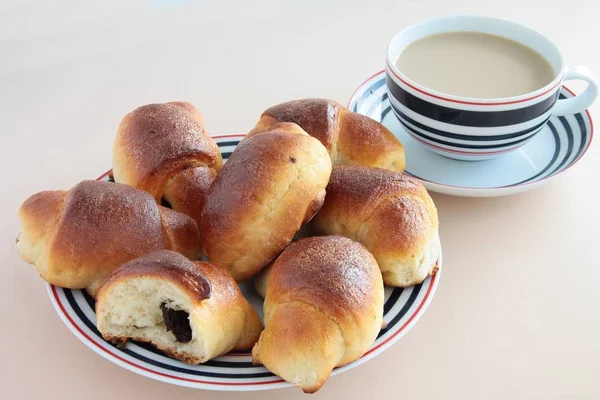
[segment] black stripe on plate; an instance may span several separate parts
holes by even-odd
[[[429,127],[414,120],[396,108],[390,103],[390,105],[396,115],[399,115],[411,124],[427,132],[452,139],[457,139],[477,141],[490,142],[498,140],[503,140],[521,137],[527,134],[537,130],[543,126],[548,121],[550,117],[546,118],[541,122],[532,127],[517,132],[506,134],[488,136],[476,135],[468,135],[456,134]]]
[[[588,141],[588,133],[582,113],[580,113],[575,115],[575,118],[579,126],[579,130],[582,132],[581,141],[579,148],[577,152],[576,156],[570,164],[571,165],[578,160],[581,156],[585,148]]]
[[[548,125],[553,135],[555,142],[555,151],[551,160],[541,171],[532,177],[523,181],[517,183],[509,186],[517,185],[529,182],[534,180],[546,173],[556,161],[560,152],[561,148],[561,144],[560,135],[551,120]],[[568,97],[563,93],[561,88],[561,92],[558,99],[565,99]],[[580,132],[585,132],[585,129]]]
[[[391,110],[391,106],[389,102],[388,95],[386,92],[382,97],[381,99],[382,103],[387,101],[388,103],[389,104],[385,107],[380,116],[380,121],[382,124],[384,119]]]
[[[396,115],[399,121],[406,130],[412,133],[417,136],[433,142],[447,146],[453,147],[459,149],[490,149],[507,148],[526,141],[539,132],[543,127],[541,127],[536,131],[532,132],[523,138],[514,141],[508,142],[501,144],[479,145],[463,144],[454,142],[450,142],[434,138],[421,132],[414,129],[402,120],[400,116]]]
[[[398,314],[394,316],[394,318],[390,321],[386,327],[380,331],[377,337],[378,338],[390,331],[403,317],[410,310],[422,288],[422,283],[413,287],[413,290],[409,297],[409,298]]]
[[[88,305],[94,312],[95,314],[95,300],[88,294],[86,290],[81,290],[81,292],[85,300]],[[65,290],[67,290],[66,288]]]
[[[556,161],[558,157],[561,147],[560,138],[554,125],[552,121],[549,121],[547,125],[551,131],[555,141],[555,148],[554,153],[549,163],[538,173],[531,177],[516,183],[504,186],[502,187],[510,187],[526,183],[535,180],[542,175],[547,172]]]
[[[375,82],[374,82],[372,86],[365,92],[371,95],[385,84],[385,79],[381,79]],[[369,116],[373,115],[375,107],[376,107],[380,106],[383,99],[383,96],[381,100],[375,100],[367,111],[366,115]]]
[[[361,96],[361,98],[366,98],[373,94],[373,92],[381,87],[385,84],[385,80],[383,76],[378,80],[374,82],[369,87],[369,88],[365,90]],[[357,112],[358,108],[358,99],[351,108],[351,111],[356,112]],[[370,110],[368,114],[365,115],[371,115]],[[373,103],[377,105],[377,102]]]
[[[398,85],[386,71],[386,80],[388,89],[395,99],[409,109],[421,115],[434,120],[455,125],[475,127],[498,127],[518,124],[526,122],[538,117],[549,111],[556,101],[560,92],[557,88],[555,93],[543,100],[529,106],[510,110],[500,111],[481,111],[463,110],[442,106],[422,99],[408,92]]]
[[[585,149],[588,142],[588,130],[585,124],[583,113],[579,113],[574,115],[578,125],[578,132],[581,133],[581,140],[576,154],[572,161],[568,164],[569,166],[575,163],[581,156]],[[569,92],[569,96],[564,95],[566,94],[561,94],[561,99],[574,97]]]
[[[385,301],[383,315],[385,316],[391,309],[398,300],[403,290],[402,288],[394,288],[390,296],[386,302]]]
[[[559,172],[570,157],[574,144],[574,139],[572,127],[568,122],[565,117],[557,117],[564,127],[567,135],[568,144],[566,153],[561,162],[553,171],[544,178],[547,178]],[[573,159],[568,165],[572,165],[581,155],[584,150],[588,134],[582,114],[580,113],[574,115],[579,127],[579,131],[581,134],[581,141],[578,150]],[[560,145],[560,137],[553,125],[551,128],[557,142],[557,147]],[[560,100],[568,97],[561,93]],[[557,148],[557,153],[561,149]]]
[[[231,156],[232,152],[222,152],[221,154],[223,159],[227,159]]]
[[[167,364],[151,359],[128,349],[121,349],[115,346],[112,343],[108,342],[116,351],[121,351],[134,358],[163,369],[198,376],[229,378],[256,378],[271,377],[275,376],[271,372],[249,373],[242,374],[240,373],[232,374],[193,370]],[[104,341],[96,326],[88,319],[75,300],[72,291],[68,289],[63,289],[66,299],[78,317],[96,336]],[[227,363],[224,366],[231,368],[242,368],[255,367],[249,362],[229,362],[210,360],[219,363]],[[153,353],[166,357],[161,353],[155,350]],[[202,364],[210,366],[209,362]],[[145,345],[140,345],[140,347],[146,348]]]
[[[565,117],[558,117],[558,119],[561,123],[565,129],[567,137],[567,149],[564,157],[560,163],[548,176],[549,177],[553,175],[559,171],[563,169],[563,167],[566,163],[572,154],[574,142],[573,132],[570,125]]]
[[[217,145],[220,147],[230,146],[234,146],[238,144],[241,140],[240,138],[239,140],[225,141],[221,142],[217,142]]]

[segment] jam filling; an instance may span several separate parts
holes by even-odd
[[[160,307],[162,311],[164,322],[167,330],[173,333],[178,342],[187,343],[191,341],[192,337],[192,332],[189,320],[189,315],[186,311],[180,310],[174,310],[167,307],[166,303],[162,303]]]

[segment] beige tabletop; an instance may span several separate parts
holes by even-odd
[[[4,1],[0,3],[0,147],[3,174],[0,284],[1,398],[84,399],[307,399],[297,388],[248,393],[219,393],[178,387],[154,381],[125,370],[97,356],[70,333],[54,311],[36,270],[16,256],[14,239],[19,231],[16,210],[31,193],[47,189],[67,189],[82,179],[93,178],[110,168],[113,136],[122,115],[141,104],[186,99],[199,107],[212,134],[247,132],[267,106],[297,97],[330,97],[345,103],[359,82],[383,67],[386,44],[407,23],[450,13],[483,14],[511,19],[539,30],[555,41],[571,64],[584,64],[600,75],[600,21],[597,1],[460,0],[326,1],[311,0],[262,2],[190,0],[146,0],[139,2],[30,2]],[[563,176],[537,190],[505,198],[467,199],[432,194],[439,210],[445,269],[437,293],[423,318],[399,342],[375,359],[330,379],[313,398],[492,399],[600,399],[600,275],[599,194],[600,148],[596,142],[583,160]],[[600,102],[596,102],[591,115],[600,117]]]

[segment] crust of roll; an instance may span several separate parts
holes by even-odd
[[[51,191],[35,194],[23,203],[19,211],[22,228],[16,248],[24,260],[35,265],[43,279],[54,285],[74,289],[88,289],[93,297],[103,279],[113,270],[125,262],[142,255],[157,250],[173,248],[191,258],[197,258],[200,252],[198,225],[187,216],[158,206],[149,194],[129,186],[111,182],[83,181],[68,191]]]
[[[170,103],[151,104],[139,107],[125,116],[119,126],[113,148],[113,174],[116,182],[125,183],[150,193],[158,203],[168,202],[172,208],[193,217],[197,221],[201,213],[204,196],[216,174],[221,169],[222,159],[218,147],[213,138],[205,131],[202,116],[194,106],[186,102],[168,102]]]
[[[275,125],[282,123],[293,123],[298,125],[310,135],[316,138],[326,147],[334,165],[358,165],[376,167],[402,172],[405,166],[404,148],[397,138],[385,127],[377,121],[363,115],[352,112],[342,105],[335,101],[326,99],[301,99],[278,104],[265,111],[249,135],[253,135],[272,130]]]
[[[319,141],[303,133],[269,132],[242,141],[231,155],[209,191],[199,225],[204,252],[212,262],[226,267],[238,282],[250,278],[263,268],[287,246],[305,221],[309,220],[321,206],[331,170],[331,163],[326,151]]]
[[[265,329],[253,350],[253,361],[264,365],[282,378],[299,386],[306,392],[313,392],[319,389],[336,366],[343,366],[362,356],[373,343],[382,325],[384,292],[382,278],[376,260],[364,246],[347,238],[339,236],[321,236],[302,239],[289,245],[275,261],[270,270],[259,279],[259,288],[266,285],[266,293],[264,305]]]
[[[352,166],[343,166],[334,168],[327,190],[327,196],[324,204],[313,220],[313,226],[318,233],[343,235],[364,244],[375,257],[381,269],[385,283],[390,286],[405,287],[420,283],[428,276],[436,272],[440,250],[437,210],[426,189],[417,181],[405,175],[384,169]]]

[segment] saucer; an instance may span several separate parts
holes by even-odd
[[[351,97],[348,108],[352,111],[363,114],[383,124],[403,143],[406,151],[406,174],[415,177],[429,190],[450,195],[474,197],[486,197],[508,195],[522,192],[538,187],[566,171],[583,157],[592,142],[593,132],[593,124],[589,111],[564,117],[551,117],[547,125],[526,144],[517,150],[483,161],[462,161],[448,158],[437,154],[427,148],[416,138],[406,131],[392,111],[386,87],[384,71],[380,71],[366,80]],[[569,98],[575,95],[564,86],[559,98]]]

